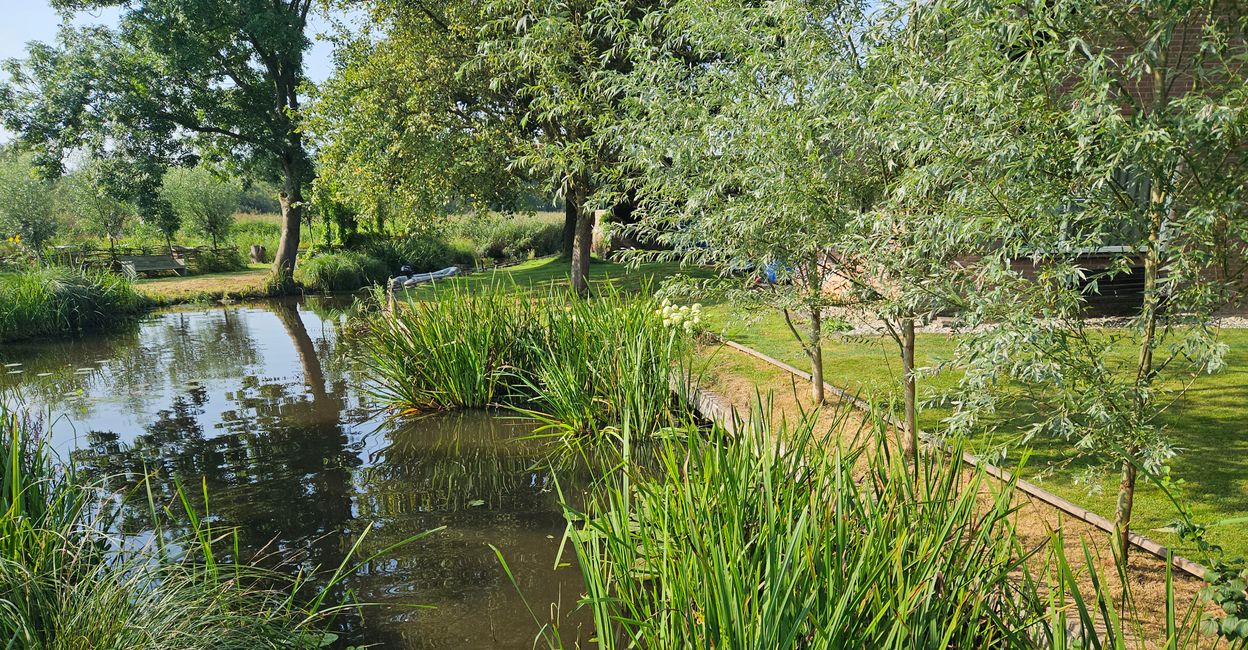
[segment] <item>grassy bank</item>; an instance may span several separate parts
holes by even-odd
[[[85,272],[56,268],[39,268],[31,270],[0,273],[0,342],[35,337],[75,335],[103,329],[129,320],[151,307],[151,300],[136,291],[129,281],[113,274]]]
[[[268,296],[268,284],[271,268],[268,264],[252,264],[248,270],[186,277],[168,277],[138,280],[133,284],[136,290],[157,304],[164,305],[263,298]]]
[[[1160,421],[1180,451],[1170,463],[1172,476],[1184,482],[1174,487],[1197,521],[1212,522],[1248,517],[1248,432],[1243,425],[1248,419],[1248,330],[1227,329],[1219,337],[1230,347],[1226,371],[1195,377],[1181,399],[1161,415]],[[1015,410],[1003,413],[994,421],[999,431],[966,441],[978,454],[1010,449],[1007,462],[1029,452],[1027,479],[1038,481],[1047,489],[1108,517],[1114,513],[1117,475],[1089,473],[1094,461],[1078,456],[1070,443],[1039,437],[1020,447],[1019,437],[1032,417],[1024,402]],[[893,339],[882,336],[831,337],[823,353],[827,381],[880,403],[900,403],[900,363]],[[707,308],[708,326],[737,341],[804,370],[810,363],[777,314],[746,321],[726,305]],[[1178,540],[1165,531],[1176,518],[1175,506],[1155,484],[1141,482],[1136,496],[1135,513],[1138,530],[1167,544]],[[917,336],[916,366],[937,369],[953,357],[956,340],[948,334],[921,333]],[[1248,556],[1248,536],[1243,523],[1211,528],[1208,537],[1234,555]],[[957,389],[958,373],[946,370],[920,380],[920,394],[930,397]],[[938,433],[950,411],[936,405],[920,409],[920,427]]]
[[[101,487],[82,483],[72,467],[57,466],[36,432],[8,413],[0,413],[0,635],[12,650],[48,650],[90,648],[95,650],[237,648],[323,648],[335,637],[326,628],[338,606],[304,587],[312,576],[311,569],[293,576],[269,571],[231,555],[231,533],[211,528],[209,513],[194,513],[185,494],[172,504],[157,503],[147,491],[116,495]],[[133,511],[150,513],[148,521],[121,520],[122,500],[132,501]],[[162,521],[188,521],[186,533],[163,527]],[[328,580],[332,586],[347,566]],[[124,530],[149,529],[150,533],[119,532]]]

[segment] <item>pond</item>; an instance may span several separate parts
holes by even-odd
[[[356,371],[342,353],[348,298],[310,298],[160,311],[124,331],[69,341],[34,342],[0,347],[4,400],[46,417],[42,425],[58,454],[72,456],[81,470],[120,491],[150,473],[166,499],[177,481],[198,498],[201,484],[206,485],[213,526],[238,528],[245,556],[280,550],[307,564],[335,568],[361,533],[371,526],[364,545],[366,554],[425,530],[446,526],[444,531],[389,553],[345,581],[360,602],[382,603],[344,626],[350,640],[396,648],[531,648],[538,628],[488,545],[497,546],[516,575],[521,591],[542,617],[558,616],[567,639],[589,623],[569,616],[582,589],[570,548],[555,567],[564,526],[545,444],[523,438],[532,432],[532,422],[473,411],[394,424],[376,411]],[[587,472],[574,467],[558,471],[559,486],[573,494],[588,482]],[[125,521],[141,529],[145,514],[137,512]]]

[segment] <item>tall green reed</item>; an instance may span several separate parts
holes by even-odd
[[[38,268],[23,271],[0,273],[0,341],[42,336],[70,335],[103,328],[129,319],[149,307],[152,302],[136,291],[128,280],[115,274],[78,271],[64,268]]]
[[[324,573],[315,568],[282,573],[239,558],[236,534],[214,528],[205,513],[197,513],[179,485],[175,504],[159,504],[144,482],[135,494],[110,494],[97,485],[83,485],[71,468],[56,465],[46,447],[21,420],[0,412],[0,440],[6,461],[0,475],[0,639],[7,639],[6,649],[22,650],[262,648],[322,648],[336,638],[327,628],[334,616],[355,605],[328,601],[328,594],[358,567],[394,547],[390,546],[356,563],[363,534],[340,566]],[[141,534],[123,534],[113,517],[128,498],[138,501],[150,514],[149,530]],[[170,518],[187,522],[186,530],[174,531],[161,524]]]
[[[1048,546],[1024,548],[1015,524],[1011,485],[986,487],[986,476],[942,455],[925,456],[916,472],[884,446],[884,434],[850,450],[822,448],[813,417],[787,424],[752,415],[736,439],[716,427],[657,444],[658,469],[635,470],[628,461],[618,462],[582,511],[565,505],[569,526],[566,538],[582,566],[585,588],[582,605],[592,611],[600,648],[1063,648],[1175,648],[1220,647],[1216,638],[1198,635],[1199,606],[1180,607],[1169,589],[1164,632],[1146,630],[1130,597],[1114,608],[1122,594],[1101,579],[1090,552],[1083,567],[1067,561],[1060,532]],[[562,647],[558,631],[543,628],[547,646]],[[873,417],[868,432],[887,433],[886,424]]]
[[[641,433],[652,433],[670,425],[674,413],[673,388],[680,373],[688,368],[688,336],[681,328],[665,327],[652,300],[634,297],[607,288],[588,300],[557,290],[538,297],[499,284],[475,289],[454,283],[423,300],[407,300],[375,318],[369,325],[362,347],[374,396],[401,413],[493,406],[507,407],[543,421],[545,433],[573,435],[614,431],[626,415]]]

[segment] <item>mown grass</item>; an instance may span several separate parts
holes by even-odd
[[[26,338],[80,334],[106,328],[131,319],[151,306],[150,301],[136,291],[129,281],[114,274],[85,272],[59,268],[36,268],[31,270],[0,273],[0,342]]]
[[[160,305],[218,301],[227,299],[236,300],[268,297],[268,281],[271,271],[270,264],[251,264],[247,270],[185,277],[168,277],[138,280],[133,284],[136,290]]]
[[[358,566],[344,563],[316,585],[314,568],[283,574],[240,559],[231,532],[213,529],[209,513],[196,513],[180,487],[175,504],[158,504],[150,490],[114,495],[101,486],[82,483],[72,467],[57,465],[35,431],[8,412],[0,412],[0,583],[0,636],[12,650],[128,650],[135,647],[168,650],[215,648],[323,648],[335,639],[327,625],[344,607],[327,599],[328,590]],[[125,533],[114,519],[128,500],[150,515],[146,533]],[[188,522],[185,533],[165,528],[161,522],[174,519]],[[138,522],[126,520],[128,530]]]
[[[1230,348],[1226,371],[1195,377],[1179,401],[1162,413],[1160,421],[1180,451],[1170,464],[1172,477],[1184,483],[1174,488],[1195,519],[1208,523],[1248,517],[1248,401],[1248,330],[1226,329],[1219,336]],[[1040,481],[1046,488],[1107,517],[1113,514],[1117,476],[1112,472],[1104,475],[1088,474],[1096,460],[1076,455],[1073,445],[1061,440],[1038,438],[1020,446],[1018,436],[1034,415],[1024,402],[995,419],[998,432],[965,441],[977,453],[994,453],[1008,448],[1007,459],[1030,453],[1027,479]],[[900,364],[895,344],[885,336],[834,336],[825,343],[824,360],[827,381],[879,403],[900,403]],[[778,314],[744,317],[726,305],[707,308],[707,327],[798,368],[805,368],[809,362]],[[959,373],[943,369],[954,353],[957,340],[949,334],[921,333],[917,336],[916,365],[942,371],[920,379],[920,394],[929,398],[956,390]],[[1140,482],[1135,503],[1135,526],[1144,534],[1175,545],[1179,541],[1166,531],[1178,516],[1170,499],[1152,482]],[[1248,529],[1242,522],[1210,529],[1209,540],[1224,547],[1232,555],[1248,556]],[[950,411],[934,404],[920,411],[919,426],[931,432],[940,432]],[[1129,356],[1134,351],[1123,349],[1120,354]],[[1177,382],[1170,382],[1169,388],[1181,388]]]

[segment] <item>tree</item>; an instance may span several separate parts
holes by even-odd
[[[37,176],[28,157],[6,154],[0,161],[0,230],[5,236],[19,240],[41,260],[44,246],[56,233],[58,226],[53,210],[54,191],[52,185]]]
[[[674,255],[723,268],[731,277],[695,288],[725,290],[737,304],[759,304],[779,309],[810,361],[813,400],[825,401],[822,359],[826,309],[853,301],[858,277],[854,252],[846,249],[852,229],[880,192],[876,163],[867,156],[855,116],[860,96],[853,89],[861,75],[860,40],[864,6],[856,2],[728,3],[690,0],[676,3],[664,31],[666,41],[639,60],[627,81],[638,121],[615,132],[618,137],[633,144],[625,149],[625,161],[638,171],[643,235],[671,246]],[[805,332],[799,330],[798,317],[806,319]]]
[[[272,269],[279,282],[290,283],[299,244],[304,190],[313,172],[299,126],[300,92],[304,83],[303,56],[309,44],[306,33],[311,0],[59,0],[53,4],[65,13],[117,5],[123,10],[119,29],[63,27],[56,47],[32,43],[27,60],[6,63],[11,80],[0,89],[0,112],[6,126],[42,155],[41,162],[50,170],[60,171],[66,152],[78,149],[94,154],[110,152],[130,159],[183,164],[193,152],[281,184],[282,234]],[[157,200],[161,173],[146,174],[140,209]],[[150,212],[159,217],[159,206]]]
[[[1119,557],[1125,562],[1138,470],[1156,471],[1175,452],[1156,418],[1180,393],[1164,381],[1221,369],[1225,350],[1211,324],[1213,313],[1242,297],[1248,224],[1243,195],[1248,183],[1248,140],[1245,19],[1230,4],[1213,2],[1029,3],[954,0],[914,7],[910,17],[945,47],[937,58],[945,71],[924,93],[946,128],[918,138],[927,159],[917,166],[912,191],[939,185],[948,188],[945,218],[960,219],[979,233],[975,261],[969,262],[962,315],[975,330],[962,347],[960,361],[967,371],[952,426],[967,429],[995,411],[1001,398],[1017,395],[1004,380],[1039,389],[1028,393],[1035,407],[1025,439],[1044,433],[1073,441],[1077,448],[1117,464],[1120,469],[1115,525]],[[1137,279],[1142,297],[1138,310],[1123,329],[1100,330],[1085,319],[1101,286],[1125,278]]]
[[[440,3],[372,0],[350,6],[367,12],[362,31],[343,27],[335,34],[337,69],[316,93],[305,125],[317,147],[319,172],[314,201],[322,215],[347,214],[365,220],[381,206],[396,206],[409,215],[406,228],[420,230],[444,221],[448,204],[476,209],[514,209],[527,186],[523,175],[510,167],[515,141],[522,133],[515,90],[506,85],[491,89],[492,71],[478,67],[470,73],[465,68],[476,61],[483,22],[481,2],[466,0]]]
[[[574,237],[571,253],[571,285],[579,293],[587,293],[595,206],[609,209],[622,200],[617,181],[633,172],[620,161],[619,121],[628,91],[617,83],[617,75],[628,73],[635,64],[630,40],[651,30],[662,2],[637,0],[493,0],[485,4],[486,19],[477,63],[494,72],[491,88],[516,88],[521,108],[521,125],[535,131],[532,137],[518,137],[515,164],[565,199],[567,221]]]
[[[117,187],[119,179],[115,178],[107,160],[93,160],[87,166],[71,175],[67,178],[70,207],[75,214],[89,225],[90,230],[108,240],[110,250],[115,256],[116,242],[121,236],[126,222],[134,211],[134,207],[117,198]]]
[[[209,170],[201,168],[172,169],[165,175],[162,191],[162,195],[182,221],[196,233],[210,239],[213,249],[219,248],[221,243],[228,238],[235,214],[239,210],[242,190],[240,184],[215,177]]]

